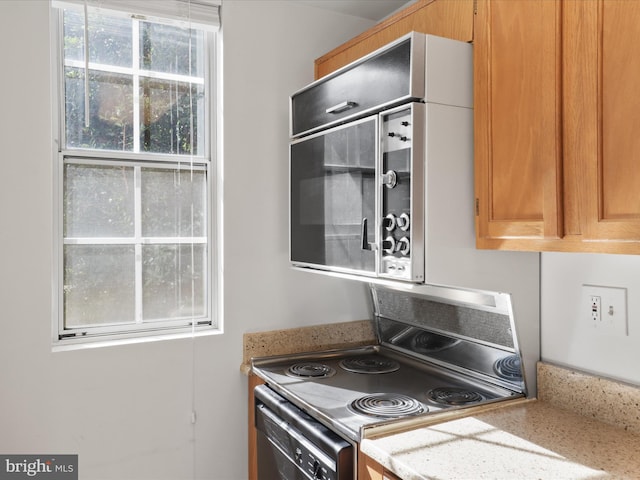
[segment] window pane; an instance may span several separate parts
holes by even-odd
[[[64,237],[132,237],[134,233],[134,171],[132,167],[118,166],[97,166],[66,164],[64,171]]]
[[[141,127],[140,138],[141,150],[154,153],[189,154],[198,155],[203,145],[199,140],[200,133],[204,131],[202,124],[204,120],[204,88],[200,85],[189,85],[189,83],[147,79],[141,79]]]
[[[132,67],[132,25],[130,19],[100,15],[90,13],[88,18],[89,36],[88,40],[89,46],[89,62],[115,66]],[[64,15],[64,49],[65,63],[70,60],[80,61],[84,62],[84,15],[83,11],[65,10]]]
[[[133,323],[135,318],[134,267],[134,246],[88,245],[67,245],[64,249],[64,295],[65,329],[88,325],[95,326],[116,323]]]
[[[85,120],[84,69],[65,67],[65,76],[64,80],[65,84],[65,110],[66,146],[70,148],[83,146],[85,132]]]
[[[89,47],[90,53],[89,60],[96,63],[103,64],[126,67],[132,67],[132,27],[131,20],[127,18],[110,17],[105,15],[89,14],[88,27],[89,25]]]
[[[161,169],[143,168],[142,173],[141,185],[142,193],[142,235],[146,237],[199,237],[206,236],[206,176],[204,171],[195,170]]]
[[[72,10],[64,10],[63,43],[64,55],[65,61],[69,60],[84,61],[84,17],[83,12]]]
[[[152,71],[169,73],[200,77],[204,77],[204,31],[190,30],[173,26],[140,22],[140,68]]]
[[[111,73],[90,71],[89,95],[90,111],[90,126],[85,126],[84,69],[67,67],[65,71],[65,102],[66,144],[68,148],[81,148],[131,151],[133,147],[133,88],[131,76]]]
[[[143,320],[155,320],[188,317],[200,317],[206,315],[205,300],[205,259],[206,251],[204,245],[144,245],[143,250],[142,268],[143,282]]]

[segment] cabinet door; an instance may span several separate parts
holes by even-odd
[[[560,33],[561,5],[558,0],[478,0],[475,24],[474,61],[475,96],[474,100],[476,219],[477,247],[482,248],[541,249],[541,241],[563,237],[561,168],[562,164],[560,111],[561,107],[561,37]]]
[[[358,451],[358,472],[357,476],[358,480],[402,480],[398,476],[386,469],[380,464],[360,451]]]
[[[358,480],[383,480],[383,476],[384,470],[383,466],[362,452],[363,451],[358,450],[358,457],[357,476]]]
[[[600,0],[596,1],[568,0],[564,3],[565,60],[564,67],[566,79],[565,98],[565,156],[568,164],[577,165],[575,173],[583,178],[583,233],[585,240],[640,240],[640,96],[638,92],[638,80],[640,76],[640,2],[624,0]],[[607,251],[628,251],[634,247],[638,254],[638,245],[610,242]]]

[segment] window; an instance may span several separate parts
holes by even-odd
[[[54,342],[60,344],[169,333],[184,333],[217,327],[215,312],[216,299],[215,252],[213,140],[213,83],[215,32],[189,14],[205,11],[205,20],[218,11],[213,0],[174,0],[157,3],[164,8],[174,5],[187,12],[186,18],[171,12],[166,18],[144,11],[144,15],[104,7],[123,4],[115,0],[99,0],[100,9],[93,9],[91,0],[53,1],[58,13],[57,38],[59,45],[59,147],[55,157],[57,202],[56,243],[58,247],[57,288]],[[158,2],[142,2],[143,7]]]

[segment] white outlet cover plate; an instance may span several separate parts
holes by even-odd
[[[627,289],[625,288],[582,284],[581,307],[581,317],[593,327],[599,330],[604,334],[612,334],[618,336],[628,336],[627,311]],[[591,313],[591,296],[595,296],[601,297],[601,309],[600,322],[594,322]]]

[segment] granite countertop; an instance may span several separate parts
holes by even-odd
[[[263,332],[247,333],[243,334],[243,362],[240,367],[241,373],[248,375],[251,370],[251,359],[255,358],[298,353],[303,352],[313,352],[354,347],[373,344],[377,343],[371,320],[355,321],[336,323]]]
[[[640,414],[640,388],[550,365],[540,364],[538,368],[539,399],[513,404],[440,423],[382,437],[362,440],[361,450],[386,468],[405,480],[461,479],[522,480],[531,479],[566,480],[615,478],[620,479],[640,479]]]
[[[360,447],[364,453],[404,480],[551,480],[640,479],[640,460],[636,457],[640,451],[640,388],[600,377],[544,363],[538,363],[538,399],[508,402],[486,408],[470,409],[467,415],[397,430],[387,430],[362,440]],[[245,334],[243,340],[244,355],[241,370],[245,375],[251,372],[251,358],[343,348],[376,343],[371,321],[351,322]]]

